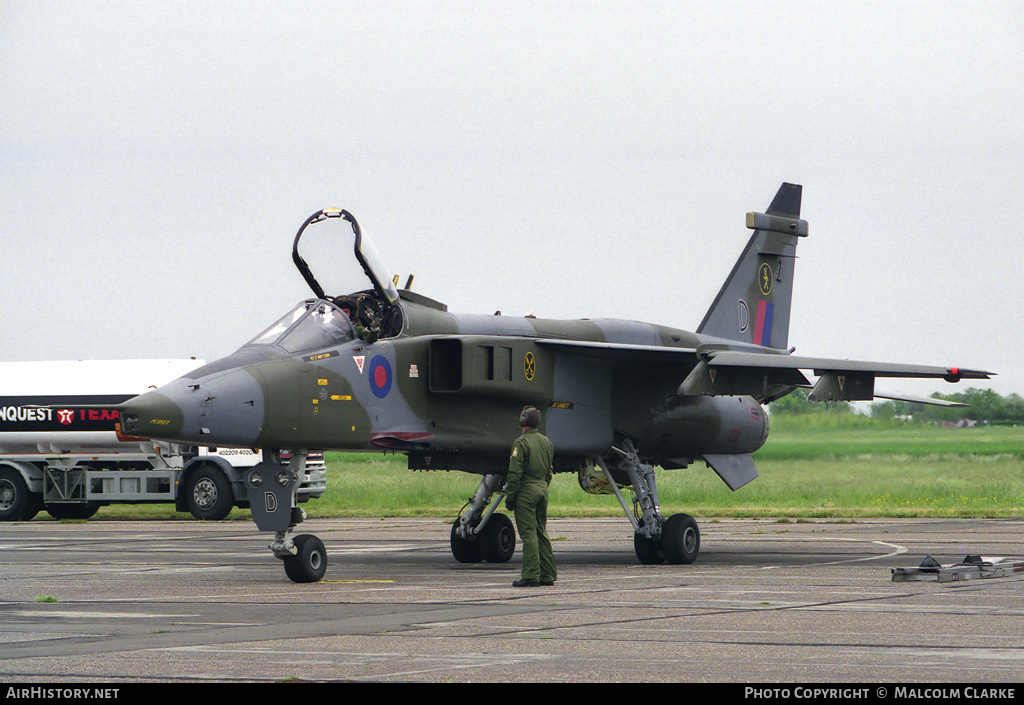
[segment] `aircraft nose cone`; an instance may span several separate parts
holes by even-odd
[[[160,439],[175,439],[179,437],[184,424],[184,415],[181,408],[165,395],[155,391],[146,393],[129,400],[120,406],[121,430],[126,435]]]
[[[196,378],[185,377],[121,404],[122,429],[125,434],[154,439],[180,441],[209,446],[253,447],[263,424],[263,396],[260,386],[253,376],[242,370],[231,369]]]

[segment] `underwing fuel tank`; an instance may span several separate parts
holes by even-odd
[[[645,455],[656,457],[671,457],[680,456],[701,457],[707,454],[750,454],[762,447],[767,440],[769,432],[768,418],[762,406],[753,397],[730,397],[690,396],[676,399],[664,411],[653,418],[650,425],[640,437]]]
[[[653,425],[654,434],[649,438],[649,445],[662,444],[659,463],[667,467],[684,467],[697,458],[703,459],[734,492],[758,477],[752,454],[764,445],[769,435],[770,427],[767,413],[753,397],[699,397],[683,397]]]

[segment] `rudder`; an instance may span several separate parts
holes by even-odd
[[[784,182],[765,213],[747,213],[746,224],[754,232],[697,330],[700,334],[780,349],[787,349],[792,295],[793,276],[798,238],[808,235],[807,221],[799,219],[803,186]]]

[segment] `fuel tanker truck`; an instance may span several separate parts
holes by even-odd
[[[84,519],[93,516],[101,506],[118,503],[175,503],[176,509],[206,521],[226,518],[234,507],[248,507],[248,498],[240,473],[260,462],[260,449],[215,448],[156,441],[123,434],[116,405],[150,389],[166,383],[204,364],[200,359],[168,360],[53,361],[0,363],[0,521],[28,521],[44,510],[54,517]],[[299,502],[321,496],[327,487],[323,453],[309,453],[298,493]]]

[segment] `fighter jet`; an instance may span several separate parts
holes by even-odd
[[[700,554],[700,530],[689,514],[661,515],[654,467],[673,471],[703,460],[734,492],[758,477],[753,455],[769,438],[769,421],[763,405],[804,387],[812,400],[873,400],[878,377],[985,379],[992,373],[972,369],[798,357],[789,346],[789,328],[797,243],[808,234],[808,223],[800,218],[802,186],[784,183],[764,213],[747,213],[745,226],[753,232],[696,332],[636,321],[604,319],[566,320],[450,313],[446,306],[390,279],[379,254],[352,214],[342,209],[320,210],[304,222],[293,240],[292,259],[314,294],[230,355],[120,405],[124,434],[210,446],[260,448],[264,458],[244,479],[258,530],[275,533],[270,547],[294,582],[314,582],[324,577],[328,554],[318,537],[294,532],[304,516],[295,499],[295,471],[309,450],[354,450],[405,453],[410,470],[457,470],[481,475],[478,490],[454,521],[449,542],[456,561],[507,562],[513,555],[516,538],[511,519],[496,510],[521,407],[529,404],[543,411],[543,427],[556,451],[554,472],[576,474],[583,491],[615,495],[632,525],[636,557],[643,563],[691,564]],[[318,229],[333,238],[351,242],[358,273],[327,291],[298,249]],[[280,464],[281,451],[291,452],[291,466]],[[622,492],[632,492],[632,508]]]

